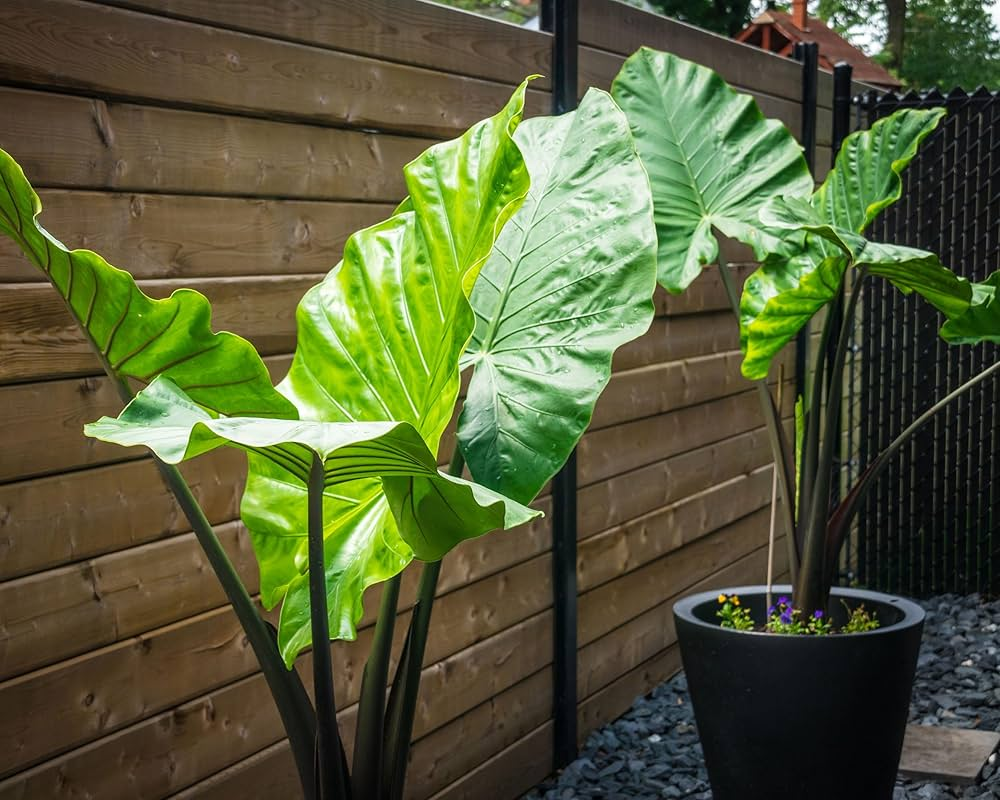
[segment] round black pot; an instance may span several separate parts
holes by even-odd
[[[681,599],[673,608],[681,652],[714,800],[891,800],[901,751],[924,616],[923,610],[911,601],[874,592],[835,588],[830,605],[831,620],[838,626],[847,617],[842,600],[852,607],[860,603],[877,614],[881,627],[874,631],[849,635],[799,636],[737,631],[718,627],[718,590]],[[725,589],[725,594],[737,594],[759,623],[765,619],[765,588],[759,585]],[[773,589],[773,599],[791,593],[788,586]]]

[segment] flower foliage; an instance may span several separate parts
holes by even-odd
[[[728,596],[720,593],[718,600],[721,606],[717,612],[717,616],[721,621],[719,626],[739,630],[753,630],[755,626],[751,616],[749,608],[741,605],[740,598],[736,595]]]

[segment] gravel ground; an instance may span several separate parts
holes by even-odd
[[[683,673],[640,698],[624,716],[590,735],[578,759],[560,774],[528,793],[524,800],[572,800],[576,798],[617,798],[710,800],[711,796]],[[982,604],[978,596],[943,595],[921,603],[928,612],[911,707],[911,721],[927,724],[1000,731],[1000,602]],[[992,800],[1000,797],[1000,775],[994,762],[986,765],[979,783],[971,787],[955,787],[933,783],[899,782],[893,800]]]

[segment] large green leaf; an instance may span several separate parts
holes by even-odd
[[[528,190],[528,174],[512,134],[522,117],[525,85],[520,86],[501,113],[474,126],[459,139],[435,145],[404,169],[410,197],[391,218],[356,234],[347,242],[343,261],[302,299],[297,312],[298,344],[289,374],[277,388],[294,403],[302,419],[334,422],[386,420],[410,422],[436,456],[442,433],[453,413],[459,387],[458,361],[475,326],[467,295],[504,223],[516,212]],[[341,485],[330,493],[326,532],[327,585],[332,637],[353,639],[365,588],[399,573],[413,558],[412,547],[401,537],[380,481],[369,479]],[[249,479],[241,508],[261,566],[261,594],[268,608],[283,600],[278,637],[287,660],[309,643],[306,543],[283,534],[306,518],[305,493],[265,459],[251,455]]]
[[[921,143],[937,126],[946,112],[943,108],[926,110],[902,109],[874,124],[870,129],[854,133],[845,139],[837,156],[835,166],[811,200],[823,220],[839,228],[861,234],[881,211],[899,200],[902,189],[901,174],[915,156]]]
[[[216,418],[204,411],[167,378],[159,377],[137,395],[116,420],[106,417],[85,427],[88,436],[123,446],[145,445],[166,463],[176,464],[225,445],[237,447],[271,463],[288,483],[306,490],[314,452],[323,460],[326,486],[331,487],[362,479],[381,479],[387,500],[403,538],[419,558],[436,560],[461,541],[524,523],[540,514],[477,484],[439,472],[434,456],[417,430],[408,422],[326,422],[244,417]],[[309,642],[299,642],[304,631],[299,625],[283,648],[290,667],[296,651]],[[284,531],[287,537],[307,540],[308,526]],[[336,510],[324,508],[324,517]]]
[[[971,290],[968,283],[943,266],[934,254],[917,249],[868,242],[861,234],[879,212],[900,198],[901,174],[916,153],[920,143],[940,121],[943,112],[902,110],[877,123],[871,130],[855,133],[846,139],[835,166],[822,185],[809,199],[793,196],[773,198],[759,210],[761,228],[786,236],[781,251],[771,254],[745,283],[741,303],[741,343],[744,351],[743,374],[749,378],[765,377],[773,358],[819,310],[836,297],[848,266],[863,267],[872,275],[886,278],[904,292],[916,291],[950,317],[962,314],[969,304]],[[788,245],[798,241],[797,252]]]
[[[501,235],[472,295],[477,326],[463,363],[476,365],[458,427],[458,438],[471,473],[477,481],[528,503],[564,462],[589,423],[597,399],[609,380],[614,349],[646,331],[653,315],[652,293],[656,284],[656,241],[648,182],[632,141],[626,118],[607,93],[591,89],[573,114],[527,120],[514,136],[525,155],[532,182],[528,199]]]
[[[972,300],[965,312],[950,319],[943,325],[940,333],[945,340],[953,344],[973,344],[983,342],[1000,343],[1000,304],[997,300],[997,289],[1000,285],[1000,271],[992,273],[983,283],[972,283]]]
[[[849,255],[830,247],[831,255],[821,258],[817,265],[815,253],[807,252],[791,260],[780,255],[768,259],[747,279],[741,300],[741,340],[744,352],[742,371],[745,377],[755,379],[767,376],[772,359],[809,319],[836,296],[848,266],[865,269],[871,275],[887,279],[905,293],[916,291],[947,315],[960,315],[968,307],[971,294],[970,285],[943,266],[933,253],[903,246],[879,244],[861,240],[863,245],[857,253]]]
[[[252,344],[229,332],[213,333],[210,326],[211,308],[206,298],[197,292],[182,288],[163,300],[150,299],[138,287],[129,273],[109,265],[101,256],[87,250],[68,250],[36,221],[42,205],[19,166],[6,152],[0,150],[0,231],[16,242],[31,262],[46,275],[86,333],[98,354],[117,374],[146,384],[159,374],[168,375],[200,405],[222,414],[293,417],[296,409],[273,389],[267,370]]]
[[[659,282],[670,291],[681,292],[700,274],[703,266],[717,259],[718,245],[712,230],[713,226],[728,236],[759,246],[761,227],[756,213],[769,198],[784,195],[808,196],[814,186],[800,147],[782,123],[764,118],[752,97],[735,92],[711,69],[644,47],[627,59],[612,86],[612,94],[627,116],[652,187],[659,246]]]

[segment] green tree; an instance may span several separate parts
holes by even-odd
[[[947,90],[957,86],[971,91],[981,85],[1000,89],[1000,36],[986,5],[980,0],[910,0],[906,20],[905,46],[899,76],[908,84],[920,89],[936,87]]]
[[[970,90],[980,85],[1000,89],[1000,37],[989,10],[996,0],[819,0],[816,13],[836,30],[852,40],[867,39],[874,42],[875,58],[892,71],[909,86],[921,89],[936,87],[947,89],[959,86]]]

